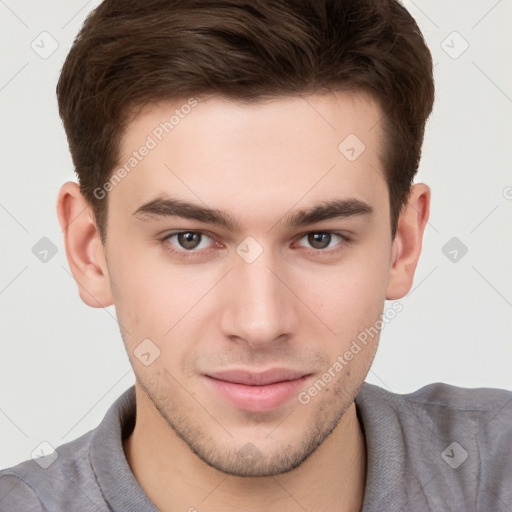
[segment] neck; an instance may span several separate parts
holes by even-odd
[[[239,477],[225,474],[207,465],[194,454],[185,442],[175,434],[144,394],[136,385],[137,414],[135,427],[131,435],[123,441],[125,455],[135,477],[150,500],[163,512],[174,510],[189,510],[228,511],[243,510],[248,512],[265,510],[266,512],[300,510],[351,512],[360,511],[363,503],[366,477],[366,449],[364,436],[358,420],[354,402],[350,405],[338,425],[313,454],[299,466],[289,472],[269,477]]]

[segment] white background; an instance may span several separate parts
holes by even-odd
[[[411,293],[401,301],[404,309],[382,332],[380,347],[367,381],[397,392],[409,392],[435,381],[466,387],[494,387],[512,389],[512,241],[512,71],[511,0],[420,1],[404,3],[420,25],[434,58],[437,95],[433,114],[428,124],[418,181],[428,182],[432,190],[431,218],[425,234],[424,247]],[[68,265],[55,209],[58,187],[67,180],[76,180],[64,132],[58,115],[55,88],[62,63],[85,17],[99,2],[13,1],[0,2],[2,69],[0,81],[2,180],[0,191],[0,216],[2,231],[0,280],[0,306],[2,342],[0,364],[0,469],[24,461],[43,440],[56,447],[96,427],[113,401],[135,381],[112,309],[91,309],[81,302]],[[59,43],[56,51],[44,60],[30,46],[45,30]],[[47,237],[57,246],[58,252],[47,264],[38,261],[31,249],[42,237]],[[443,246],[454,236],[467,246],[468,252],[454,264],[442,253]],[[469,47],[459,56],[466,40]]]

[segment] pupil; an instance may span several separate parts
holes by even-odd
[[[178,234],[178,240],[180,244],[183,248],[190,249],[194,249],[198,245],[200,237],[200,233],[185,232]]]
[[[308,240],[312,247],[316,248],[317,249],[321,249],[327,247],[329,244],[331,239],[331,235],[327,233],[314,233],[309,235],[309,240]]]

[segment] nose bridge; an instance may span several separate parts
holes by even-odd
[[[229,293],[226,300],[222,318],[221,327],[226,336],[239,338],[254,346],[274,342],[276,338],[291,334],[295,326],[297,305],[293,302],[293,296],[281,281],[286,282],[286,275],[275,276],[283,273],[278,270],[280,266],[270,251],[258,250],[249,240],[248,245],[241,244],[237,249],[238,256],[235,260],[234,267],[229,276]]]

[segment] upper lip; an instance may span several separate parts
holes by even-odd
[[[308,374],[298,370],[279,368],[274,368],[259,372],[253,372],[245,370],[239,370],[235,369],[215,372],[210,372],[206,374],[209,377],[228,382],[249,385],[267,385],[284,381],[295,380],[303,377]]]

